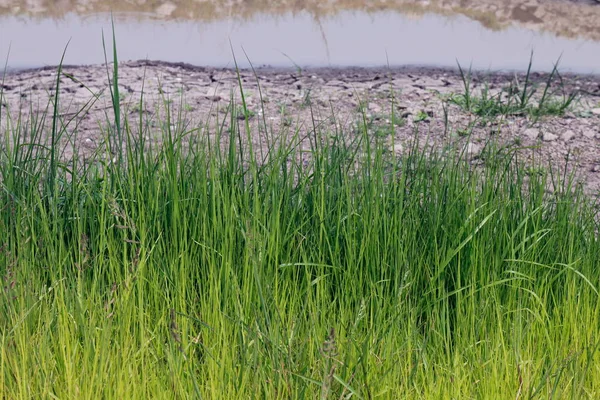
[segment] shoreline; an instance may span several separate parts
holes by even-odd
[[[295,74],[299,71],[307,71],[319,74],[331,75],[348,73],[371,74],[417,74],[421,75],[434,74],[451,74],[459,77],[459,67],[449,67],[424,64],[394,65],[388,66],[384,65],[362,66],[335,65],[329,66],[316,65],[286,66],[274,66],[265,64],[258,66],[254,66],[254,71],[272,74],[289,73]],[[119,61],[119,64],[137,67],[181,68],[191,72],[232,72],[236,70],[235,66],[224,66],[198,65],[190,63],[140,59],[136,60]],[[526,62],[523,69],[501,69],[497,70],[476,68],[471,69],[473,76],[484,76],[494,78],[512,78],[516,75],[524,75],[527,71]],[[28,67],[10,67],[3,72],[8,76],[12,76],[27,73],[55,71],[59,65],[51,65]],[[563,78],[572,79],[578,78],[595,79],[600,83],[600,73],[562,71],[559,64],[558,70]],[[99,64],[63,64],[61,68],[70,70],[95,69],[106,68],[106,63]],[[532,69],[531,75],[539,77],[550,75],[549,71],[540,71]],[[249,67],[236,68],[243,72],[252,72],[253,68]],[[465,64],[463,71],[469,70]]]

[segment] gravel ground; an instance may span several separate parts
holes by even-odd
[[[579,93],[578,98],[568,112],[560,116],[545,116],[536,121],[526,115],[513,115],[484,120],[447,101],[450,95],[464,93],[463,83],[457,71],[441,69],[412,67],[387,69],[325,68],[301,70],[260,68],[255,71],[244,70],[240,73],[251,118],[257,146],[264,145],[259,128],[267,125],[268,131],[286,135],[298,128],[300,132],[309,132],[315,123],[332,130],[341,125],[349,134],[361,122],[363,109],[371,134],[395,139],[390,151],[403,152],[409,146],[417,131],[421,142],[441,146],[458,146],[466,151],[474,162],[482,159],[490,140],[506,147],[514,147],[527,158],[540,157],[554,167],[563,166],[567,158],[577,167],[578,175],[590,195],[597,196],[600,192],[600,76],[564,75],[560,84],[552,87],[553,95]],[[119,82],[124,113],[131,121],[139,121],[140,111],[155,125],[164,120],[164,103],[169,104],[187,128],[229,121],[225,114],[232,98],[239,103],[240,97],[236,72],[230,69],[208,68],[148,61],[120,63]],[[65,75],[61,80],[60,113],[64,121],[70,121],[66,131],[77,134],[77,147],[67,142],[64,157],[69,158],[75,150],[86,156],[101,148],[107,121],[113,117],[106,66],[64,66]],[[56,67],[8,73],[3,82],[1,126],[4,130],[11,119],[13,123],[20,112],[43,109],[55,91]],[[493,94],[523,76],[501,73],[474,73],[472,89],[476,96],[486,85]],[[542,85],[548,75],[532,74],[533,82]],[[151,130],[144,133],[150,141],[161,141]],[[144,110],[138,109],[142,88],[144,93]],[[392,103],[397,127],[391,129]],[[201,130],[197,135],[213,134],[215,129]],[[258,91],[258,80],[262,95]]]

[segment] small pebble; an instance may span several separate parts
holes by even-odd
[[[475,155],[479,154],[481,151],[481,145],[471,142],[469,142],[465,147],[466,153],[472,156]]]
[[[382,111],[382,110],[381,106],[373,103],[369,105],[370,110],[374,113],[376,114],[380,114]]]
[[[523,135],[533,140],[537,139],[539,136],[539,130],[536,128],[529,128],[523,131]]]
[[[561,139],[566,142],[570,140],[577,135],[571,130],[567,130],[561,135]]]
[[[399,143],[397,143],[393,145],[392,150],[397,154],[402,154],[404,149],[403,145]]]
[[[582,132],[583,136],[584,136],[589,139],[594,139],[596,135],[596,133],[592,130],[587,129]]]

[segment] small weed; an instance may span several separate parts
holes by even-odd
[[[428,113],[420,109],[414,117],[413,121],[417,123],[420,122],[426,121],[430,116]]]
[[[380,137],[387,137],[393,135],[394,135],[395,132],[392,126],[379,126],[375,128],[374,132],[375,136]]]
[[[466,71],[458,64],[459,71],[463,85],[463,93],[449,95],[448,101],[473,114],[487,119],[499,116],[526,115],[535,120],[547,115],[563,115],[571,106],[578,96],[576,92],[567,94],[562,90],[561,77],[558,71],[558,63],[555,64],[545,83],[540,86],[534,83],[531,78],[531,70],[533,59],[532,55],[523,81],[516,79],[496,93],[492,93],[486,82],[479,95],[473,94],[471,69]],[[559,90],[551,89],[557,84]]]
[[[472,131],[471,129],[464,128],[460,128],[456,130],[457,135],[460,137],[465,137],[470,135]]]
[[[367,113],[369,108],[369,104],[368,101],[364,100],[360,100],[357,105],[356,108],[356,112],[359,114]]]
[[[237,118],[241,120],[245,119],[247,115],[249,120],[250,119],[256,116],[256,112],[252,109],[246,108],[241,105],[237,107]]]
[[[525,173],[530,177],[541,177],[547,174],[547,172],[545,168],[541,167],[532,167],[530,166],[525,168]]]
[[[406,119],[397,114],[394,114],[389,116],[389,119],[392,125],[396,127],[403,127],[405,124],[406,126]]]
[[[283,126],[288,127],[290,127],[293,123],[294,120],[293,119],[291,116],[285,116],[283,119]]]
[[[311,92],[311,88],[309,88],[304,91],[303,99],[301,104],[301,108],[306,108],[311,106],[312,105]]]

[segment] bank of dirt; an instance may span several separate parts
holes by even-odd
[[[499,30],[514,26],[549,33],[557,36],[595,40],[600,40],[600,4],[598,0],[393,0],[372,0],[368,1],[344,0],[332,0],[325,2],[317,0],[282,1],[264,0],[207,0],[203,1],[175,0],[157,2],[148,0],[125,1],[117,0],[60,0],[0,0],[0,16],[11,16],[37,18],[46,17],[61,19],[73,14],[87,16],[104,13],[114,13],[117,19],[140,18],[150,18],[163,20],[194,21],[208,22],[232,18],[238,20],[245,20],[266,15],[274,17],[289,14],[307,12],[317,20],[335,15],[341,11],[364,12],[397,12],[418,17],[431,13],[452,17],[463,16],[479,22],[488,29]]]
[[[340,128],[352,135],[359,123],[368,126],[369,134],[389,140],[391,152],[404,153],[415,138],[438,147],[451,146],[465,151],[474,163],[482,162],[492,140],[508,149],[514,149],[527,158],[542,160],[550,167],[560,168],[568,159],[571,166],[575,166],[588,194],[596,196],[600,193],[600,76],[561,75],[550,88],[552,99],[577,92],[577,99],[565,114],[543,116],[537,121],[525,113],[483,119],[448,100],[451,96],[464,94],[464,84],[458,71],[441,69],[411,67],[370,69],[355,68],[279,69],[263,68],[239,71],[256,146],[264,146],[266,137],[309,133],[316,126],[334,132]],[[174,128],[191,131],[190,137],[214,134],[219,124],[229,124],[228,112],[231,99],[241,105],[237,71],[148,61],[138,61],[119,64],[119,86],[122,97],[123,116],[131,122],[139,122],[141,114],[146,122],[143,134],[151,141],[160,141],[160,131],[165,120],[165,104],[172,109]],[[64,66],[60,86],[60,116],[69,134],[77,133],[75,144],[63,138],[66,159],[75,151],[87,157],[101,148],[113,114],[106,66]],[[25,115],[32,109],[40,116],[55,91],[57,68],[43,68],[9,73],[2,84],[2,111],[0,126],[7,133],[7,125],[16,123],[19,112]],[[511,83],[524,82],[523,74],[495,73],[474,73],[471,89],[476,97],[486,87],[493,96]],[[532,82],[540,87],[534,97],[539,97],[548,75],[532,74]],[[143,110],[139,105],[143,89]],[[140,130],[133,126],[134,134]]]

